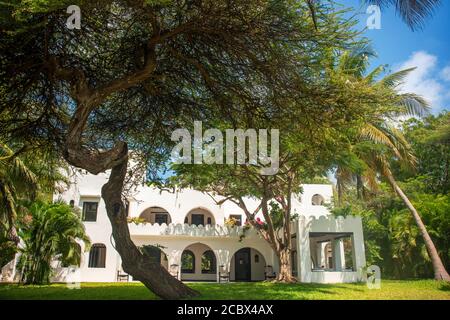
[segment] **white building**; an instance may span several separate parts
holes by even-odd
[[[231,281],[260,281],[270,277],[279,270],[277,257],[266,241],[257,234],[254,229],[247,230],[243,238],[244,227],[240,226],[231,228],[224,224],[225,219],[232,217],[243,223],[246,217],[241,209],[229,201],[220,206],[209,195],[193,190],[184,190],[172,193],[144,186],[140,186],[133,198],[129,198],[128,213],[129,218],[141,218],[145,223],[130,223],[129,228],[132,240],[139,246],[148,245],[159,246],[162,251],[160,261],[173,275],[184,281],[219,281],[219,274],[224,275],[228,274]],[[363,275],[362,268],[366,265],[361,221],[360,217],[333,218],[325,205],[331,201],[332,193],[332,185],[304,185],[302,194],[293,196],[293,212],[300,216],[292,224],[294,273],[301,282],[336,283],[343,282],[354,282],[362,280]],[[111,227],[101,195],[101,188],[108,178],[107,174],[96,175],[77,175],[69,189],[54,198],[59,198],[80,208],[85,227],[92,243],[90,251],[85,253],[80,267],[76,272],[79,282],[113,282],[124,279],[120,257],[114,248],[114,242],[111,235]],[[68,268],[60,268],[54,281],[67,281]],[[247,207],[256,209],[256,200],[247,199]],[[14,277],[14,272],[8,272],[9,277]],[[3,280],[9,280],[4,271]]]

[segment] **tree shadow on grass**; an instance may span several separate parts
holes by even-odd
[[[250,283],[239,283],[213,284],[197,283],[189,285],[199,291],[202,295],[197,299],[210,299],[214,300],[221,299],[235,299],[237,300],[242,299],[251,300],[255,299],[272,300],[288,300],[293,299],[297,300],[320,299],[326,296],[339,298],[340,290],[364,291],[359,284],[348,285],[332,284],[304,284],[306,283],[291,284],[262,282],[254,282]]]
[[[245,283],[241,282],[229,283],[197,283],[187,283],[192,288],[199,291],[201,295],[197,299],[222,300],[293,300],[338,299],[349,292],[358,293],[364,291],[361,284],[309,284],[305,283],[291,284],[264,282],[257,282]],[[82,283],[80,289],[69,289],[66,284],[55,284],[43,286],[4,285],[0,285],[0,300],[5,299],[44,300],[154,300],[158,298],[143,285],[140,283]]]
[[[144,286],[139,283],[83,283],[80,289],[69,289],[66,284],[55,284],[42,286],[26,285],[15,285],[0,286],[0,300],[12,300],[16,299],[27,300],[154,300],[158,298]]]
[[[439,290],[447,292],[450,292],[450,283],[446,282],[443,283],[439,285]]]

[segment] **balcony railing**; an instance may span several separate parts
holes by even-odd
[[[244,231],[244,227],[230,227],[222,225],[205,225],[207,226],[198,225],[200,226],[184,224],[162,224],[140,223],[142,224],[129,223],[130,234],[134,236],[145,236],[149,235],[162,236],[182,236],[205,237],[239,237],[245,233],[245,237],[256,233],[255,230],[251,228]]]

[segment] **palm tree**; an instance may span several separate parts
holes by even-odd
[[[432,14],[435,9],[440,4],[441,0],[363,0],[368,3],[377,5],[383,8],[388,7],[394,5],[397,12],[412,30],[420,29],[423,26],[425,19],[432,15]]]
[[[353,144],[353,154],[365,165],[364,170],[355,170],[355,166],[342,165],[338,166],[336,173],[338,193],[338,197],[341,197],[345,183],[355,177],[359,197],[364,196],[364,181],[370,188],[376,188],[379,173],[383,176],[403,202],[411,213],[419,229],[432,263],[436,280],[450,281],[450,277],[446,270],[419,214],[411,202],[397,183],[390,167],[390,160],[394,159],[414,167],[416,160],[409,145],[401,131],[396,128],[394,124],[396,119],[400,116],[420,116],[426,113],[429,107],[427,102],[417,95],[408,93],[396,93],[396,88],[412,69],[403,70],[389,75],[378,81],[375,79],[383,72],[384,67],[377,68],[366,76],[365,75],[368,65],[368,57],[371,53],[366,47],[362,50],[353,53],[347,52],[342,55],[336,69],[341,74],[350,78],[355,78],[366,82],[381,90],[391,90],[394,94],[394,99],[391,106],[383,106],[379,108],[379,112],[372,117],[370,121],[361,126],[357,139]]]
[[[88,248],[91,242],[85,232],[85,228],[78,215],[73,208],[63,203],[57,203],[49,204],[38,202],[34,202],[29,209],[30,215],[30,222],[22,228],[20,233],[24,243],[24,248],[21,249],[22,253],[19,259],[19,269],[23,271],[21,281],[27,284],[42,284],[49,283],[52,272],[52,261],[59,260],[63,266],[75,265],[79,265],[81,261],[82,251],[81,242]]]
[[[8,228],[8,240],[18,243],[19,241],[17,234],[15,222],[17,217],[16,203],[20,195],[30,198],[34,198],[35,194],[38,189],[38,183],[36,175],[29,169],[19,157],[21,151],[15,152],[5,144],[0,142],[0,221]]]
[[[65,182],[66,179],[60,170],[64,165],[50,153],[42,149],[31,152],[25,147],[19,148],[15,151],[6,144],[0,141],[0,232],[5,234],[3,237],[2,247],[8,248],[8,255],[2,257],[0,268],[14,257],[11,250],[11,245],[17,246],[20,239],[17,234],[16,223],[20,200],[32,200],[39,196],[47,196],[55,191],[55,182]],[[3,250],[1,254],[6,254]]]

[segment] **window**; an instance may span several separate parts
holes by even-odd
[[[315,194],[314,196],[313,194],[312,201],[312,205],[315,206],[323,206],[325,201],[323,197],[319,194]]]
[[[202,214],[192,214],[191,217],[191,224],[199,226],[200,225],[204,225],[204,215]]]
[[[241,226],[242,224],[242,216],[240,215],[230,215],[230,218],[232,218],[236,220],[236,226]]]
[[[160,225],[164,223],[167,224],[168,224],[168,215],[165,213],[156,213],[155,216],[155,223],[160,224]]]
[[[209,216],[207,219],[207,224],[210,225],[212,224],[212,220]]]
[[[164,209],[160,207],[151,207],[146,209],[141,213],[139,217],[149,223],[154,224],[163,224],[161,223],[170,224],[171,222],[171,218],[169,213]]]
[[[255,262],[255,263],[259,263],[259,259],[260,261],[259,256],[258,254],[255,254],[255,260],[254,258]]]
[[[291,252],[291,256],[292,270],[292,274],[293,276],[297,276],[297,251],[295,250]]]
[[[216,260],[214,252],[212,250],[208,250],[203,253],[202,257],[202,261],[201,265],[202,273],[207,274],[212,274],[216,273]]]
[[[103,244],[93,244],[90,251],[89,256],[89,262],[88,267],[91,268],[105,268],[106,252],[106,246]]]
[[[83,221],[88,221],[95,222],[97,218],[98,202],[83,202]]]
[[[195,273],[195,256],[193,252],[189,250],[184,250],[186,251],[183,251],[181,259],[181,272],[184,273]]]
[[[125,209],[127,218],[129,215],[130,207],[130,203],[128,200],[124,203],[126,204]]]

